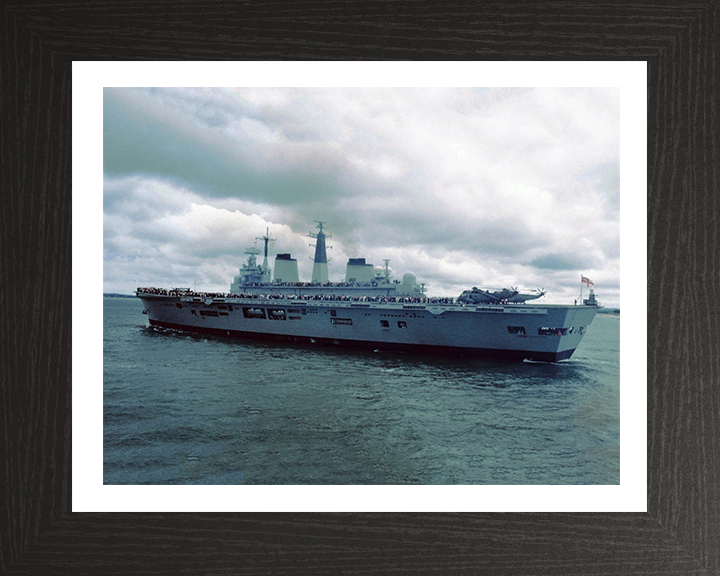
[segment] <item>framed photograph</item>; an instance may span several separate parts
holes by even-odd
[[[713,494],[718,436],[717,338],[709,286],[718,273],[712,238],[717,225],[717,154],[712,67],[716,54],[717,15],[714,4],[682,6],[528,6],[444,7],[445,26],[429,5],[330,8],[247,5],[208,8],[145,6],[141,16],[114,5],[36,9],[12,2],[2,7],[3,181],[10,193],[2,214],[6,310],[3,334],[2,403],[5,464],[0,569],[13,573],[241,572],[246,573],[382,571],[525,574],[713,573],[720,566],[717,499]],[[265,97],[282,97],[284,87],[301,88],[310,114],[318,89],[367,86],[376,91],[432,86],[446,96],[463,87],[561,89],[549,99],[588,110],[587,124],[619,127],[621,250],[617,265],[622,273],[622,309],[619,447],[611,447],[619,473],[602,464],[587,476],[554,482],[539,469],[518,481],[495,474],[479,486],[445,470],[407,482],[372,474],[359,481],[316,482],[300,473],[277,476],[225,476],[221,465],[198,475],[199,456],[188,451],[179,476],[139,469],[126,457],[126,475],[103,465],[103,292],[103,257],[107,287],[123,276],[121,255],[106,253],[142,240],[163,255],[158,239],[175,225],[188,232],[203,219],[163,223],[139,197],[165,210],[173,198],[180,203],[193,168],[186,162],[184,178],[169,177],[156,189],[149,167],[168,158],[151,157],[161,139],[182,158],[181,139],[197,138],[168,116],[189,105],[206,111],[205,124],[221,122],[222,92],[191,95],[178,87],[257,87]],[[135,124],[128,110],[142,108],[145,87],[156,87],[167,106]],[[551,250],[535,255],[535,267],[549,274],[568,264],[566,254]],[[348,247],[355,230],[337,217],[337,252],[344,260],[361,256]],[[394,154],[370,168],[396,185],[403,163]],[[127,137],[111,174],[103,180],[103,149]],[[158,270],[157,262],[181,263],[167,254],[143,269],[153,282],[180,277]],[[242,128],[257,141],[273,138],[262,118]],[[198,148],[222,180],[222,149]],[[414,272],[421,262],[403,251],[397,275]],[[500,284],[482,296],[501,294],[506,277],[490,275],[489,268],[472,271]],[[288,308],[277,306],[263,321],[290,324]],[[229,262],[220,252],[195,248],[188,257]],[[559,220],[582,223],[578,238],[593,225],[577,215],[556,210]],[[509,284],[500,301],[482,304],[497,310],[522,291]],[[296,241],[293,234],[253,229],[251,236],[274,238]],[[191,286],[192,293],[220,293],[208,266],[208,286]],[[327,326],[346,331],[352,316],[335,314]],[[216,204],[214,210],[252,215],[252,207]],[[564,327],[552,325],[537,335],[565,339]],[[615,222],[612,201],[594,221]],[[578,441],[576,448],[594,459],[600,448]],[[531,112],[523,124],[539,135],[549,124],[533,123]],[[487,241],[504,239],[479,220]],[[290,58],[367,62],[277,62]],[[415,319],[388,319],[407,331]],[[239,78],[220,83],[213,74],[229,73]],[[592,268],[578,278],[589,291]],[[524,335],[514,323],[506,338]],[[466,197],[457,181],[453,201]],[[388,202],[384,207],[398,220],[397,207]],[[507,80],[523,68],[526,80]],[[427,112],[423,100],[409,114]],[[625,125],[646,126],[639,136]],[[115,232],[103,245],[103,227]],[[367,262],[381,262],[384,255],[372,253]],[[212,80],[192,79],[198,69]],[[145,236],[127,233],[144,225]],[[372,389],[357,402],[372,402]],[[546,123],[552,109],[538,112]],[[446,115],[434,119],[452,126]]]
[[[644,306],[633,306],[619,324],[621,249],[625,271],[645,269],[644,215],[646,86],[644,63],[382,63],[273,63],[190,64],[74,63],[76,153],[100,168],[75,178],[75,261],[86,262],[84,286],[103,277],[103,331],[77,306],[74,341],[88,351],[103,343],[102,364],[87,362],[74,379],[74,423],[74,505],[77,511],[193,510],[198,511],[645,511],[645,409]],[[637,272],[622,279],[623,289],[643,295],[646,277]],[[176,484],[177,507],[157,492],[166,484]],[[605,307],[597,308],[593,282],[581,270],[596,279]],[[621,232],[621,207],[636,218]],[[241,76],[246,87],[216,86]],[[83,193],[103,187],[103,203]],[[373,267],[370,254],[394,256]],[[92,426],[100,409],[105,417],[101,431]],[[104,381],[102,400],[92,382]],[[102,486],[91,471],[103,468]],[[480,79],[484,86],[457,86]],[[482,282],[497,289],[469,288]]]

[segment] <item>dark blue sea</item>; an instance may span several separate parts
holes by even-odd
[[[598,315],[570,361],[554,364],[434,357],[308,347],[294,347],[150,328],[139,299],[104,297],[104,484],[619,484],[619,334],[620,318]]]

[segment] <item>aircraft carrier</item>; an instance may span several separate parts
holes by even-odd
[[[279,254],[275,261],[275,278],[271,283],[267,257],[268,233],[259,239],[265,240],[265,262],[258,266],[256,258],[260,251],[245,251],[251,257],[234,279],[229,294],[197,293],[185,288],[138,288],[136,294],[144,304],[150,325],[222,336],[272,340],[295,344],[361,347],[375,350],[501,357],[553,362],[570,358],[600,308],[593,293],[579,305],[526,304],[545,295],[544,290],[522,295],[516,288],[493,291],[475,288],[465,291],[457,298],[430,298],[412,274],[404,274],[402,282],[391,280],[388,268],[377,270],[362,259],[349,259],[345,283],[328,283],[325,235],[322,222],[318,222],[318,232],[311,235],[316,239],[313,278],[309,284],[297,280],[297,264],[293,265],[290,255]]]

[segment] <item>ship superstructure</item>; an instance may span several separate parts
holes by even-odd
[[[314,295],[318,294],[354,296],[421,296],[425,294],[424,284],[418,283],[415,275],[409,272],[404,274],[401,280],[393,279],[388,259],[384,260],[384,267],[375,266],[364,258],[349,258],[346,268],[345,282],[329,282],[328,274],[327,240],[332,238],[332,234],[326,234],[324,226],[325,222],[317,221],[317,231],[307,234],[316,241],[310,246],[315,248],[312,277],[310,282],[303,282],[299,280],[297,260],[289,253],[279,253],[275,256],[274,271],[268,266],[268,245],[277,240],[270,237],[268,228],[265,235],[255,239],[264,243],[264,258],[262,266],[256,261],[261,251],[256,247],[246,248],[245,253],[248,258],[230,284],[230,293],[301,295]]]
[[[262,265],[257,264],[257,257],[262,251],[256,247],[246,248],[245,253],[248,257],[245,263],[234,278],[230,288],[231,292],[240,290],[240,286],[266,284],[271,281],[271,270],[268,263],[268,242],[277,240],[269,237],[269,228],[263,237],[256,237],[256,241],[260,240],[264,241],[264,259]]]

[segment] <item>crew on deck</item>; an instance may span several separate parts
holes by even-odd
[[[381,303],[424,304],[455,304],[457,299],[448,297],[392,296],[353,296],[330,294],[274,294],[218,293],[198,292],[182,289],[167,289],[147,287],[137,287],[137,294],[145,294],[178,297],[223,298],[268,299],[291,300],[317,301],[358,302]]]

